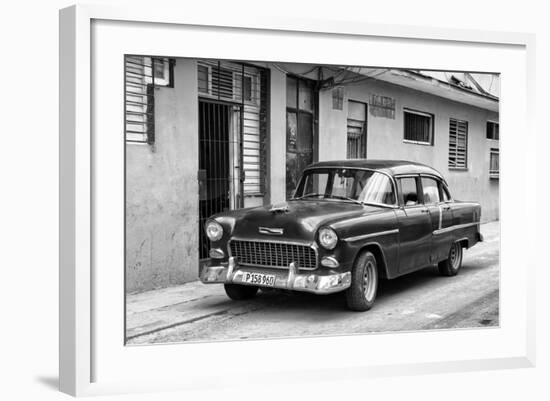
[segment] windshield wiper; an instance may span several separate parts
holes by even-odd
[[[298,200],[311,197],[317,197],[324,196],[324,194],[314,193],[310,193],[299,197],[295,197],[290,200]]]

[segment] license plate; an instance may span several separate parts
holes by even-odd
[[[274,286],[275,282],[275,275],[269,274],[258,273],[244,272],[242,278],[242,282],[258,285],[267,286]]]

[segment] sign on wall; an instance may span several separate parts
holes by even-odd
[[[382,117],[391,119],[395,119],[395,99],[390,97],[372,94],[370,99],[369,108],[371,115],[377,117]]]

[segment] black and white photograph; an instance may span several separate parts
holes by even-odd
[[[53,401],[84,397],[108,401],[193,400],[377,400],[549,400],[550,354],[548,240],[550,185],[546,185],[550,73],[550,26],[544,2],[465,1],[448,3],[432,0],[379,2],[352,0],[325,2],[286,0],[260,3],[250,0],[187,2],[172,0],[32,0],[6,3],[2,10],[3,133],[2,173],[2,262],[1,399]]]
[[[221,341],[499,327],[500,228],[499,215],[499,113],[500,79],[499,73],[212,59],[127,54],[124,61],[125,119],[125,343],[129,345]]]

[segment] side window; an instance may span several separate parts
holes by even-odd
[[[440,197],[439,192],[438,183],[435,179],[426,177],[422,177],[421,179],[423,191],[423,199],[425,204],[434,204],[440,202]]]
[[[446,186],[446,185],[439,181],[440,195],[443,202],[447,202],[451,200],[451,197],[447,187]]]
[[[417,205],[419,202],[417,190],[417,185],[415,177],[404,177],[397,180],[399,191],[400,203],[405,206],[410,206]]]
[[[375,172],[374,173],[368,172],[363,174],[363,180],[360,178],[355,181],[359,184],[357,186],[361,188],[361,192],[356,198],[361,201],[390,205],[395,205],[395,196],[391,181],[389,177],[381,173]]]

